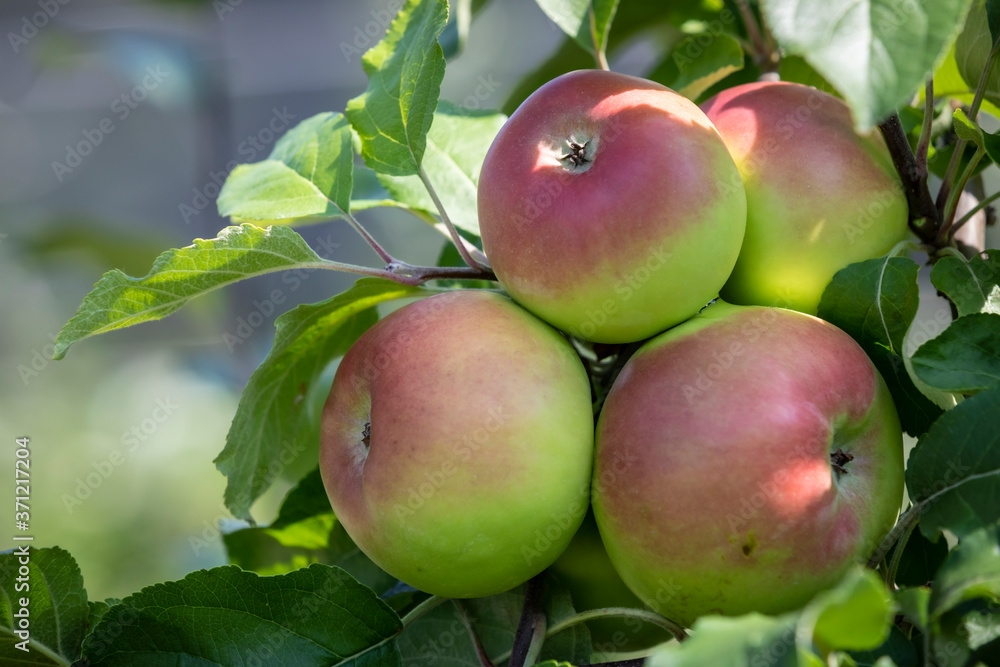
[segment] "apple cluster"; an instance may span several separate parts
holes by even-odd
[[[487,290],[455,290],[416,301],[386,316],[359,338],[342,360],[322,415],[320,467],[333,510],[359,548],[387,572],[420,590],[448,597],[481,597],[511,589],[551,566],[577,589],[578,606],[645,605],[685,626],[704,614],[778,613],[799,607],[871,553],[896,520],[903,493],[902,435],[887,387],[864,352],[847,334],[814,316],[825,285],[845,265],[885,253],[906,234],[906,200],[881,136],[856,134],[847,107],[834,96],[794,83],[754,83],[725,90],[701,106],[652,81],[592,69],[563,75],[540,88],[508,119],[485,158],[479,181],[478,204],[483,248],[506,296]],[[621,355],[620,371],[604,397],[589,376],[582,355],[599,348]]]

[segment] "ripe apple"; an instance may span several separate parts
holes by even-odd
[[[736,266],[721,295],[732,303],[780,306],[815,314],[823,292],[836,272],[848,264],[883,255],[907,235],[907,201],[882,135],[876,130],[862,136],[855,132],[847,105],[837,98],[808,86],[786,82],[756,82],[727,89],[701,105],[723,138],[737,164],[745,184],[747,203],[746,237]]]
[[[739,174],[720,137],[696,105],[666,87],[644,79],[598,70],[583,70],[562,75],[539,88],[511,116],[496,137],[483,163],[478,186],[478,213],[484,249],[501,284],[514,299],[547,322],[582,339],[610,344],[642,340],[686,319],[716,296],[731,272],[739,252],[745,224],[745,198]]]
[[[579,529],[563,553],[549,568],[569,588],[574,607],[579,612],[612,607],[648,609],[624,583],[612,564],[602,541],[592,512],[588,512]],[[633,618],[619,617],[607,617],[586,622],[595,650],[599,653],[614,653],[640,650],[670,640],[673,636],[664,629]]]
[[[446,597],[479,597],[495,594],[519,585],[551,564],[571,540],[586,512],[593,453],[593,414],[587,375],[578,356],[563,336],[502,295],[483,291],[455,291],[422,299],[388,315],[360,337],[341,361],[321,417],[320,470],[335,515],[361,550],[388,573],[421,590]]]
[[[785,309],[739,306],[717,301],[694,318],[646,343],[626,364],[609,393],[598,422],[593,485],[593,507],[599,530],[614,566],[631,589],[652,608],[686,626],[704,614],[779,613],[800,607],[819,591],[836,583],[852,564],[868,557],[895,522],[903,496],[902,436],[897,414],[883,380],[861,348],[845,332],[817,318]]]

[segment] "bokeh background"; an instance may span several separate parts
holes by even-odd
[[[189,571],[226,562],[218,528],[238,527],[221,503],[226,480],[211,463],[221,449],[243,385],[271,347],[274,318],[298,303],[318,301],[346,288],[354,279],[327,271],[306,274],[295,282],[281,282],[281,273],[248,281],[201,298],[168,319],[84,341],[59,362],[51,361],[52,340],[102,273],[116,267],[141,277],[161,251],[213,236],[227,223],[216,214],[215,197],[231,161],[252,162],[266,158],[276,138],[297,122],[322,111],[339,111],[367,85],[359,60],[374,25],[384,33],[385,19],[400,2],[332,0],[173,2],[4,0],[0,5],[0,321],[0,496],[6,508],[13,498],[13,438],[32,437],[32,530],[38,546],[62,545],[78,559],[91,599],[125,595],[153,582],[183,577]],[[562,43],[562,35],[530,0],[494,0],[472,26],[469,49],[451,59],[442,97],[461,103],[476,91],[481,75],[491,83],[479,91],[483,107],[499,106],[520,77]],[[434,263],[443,237],[405,215],[385,208],[362,217],[394,253],[414,263]],[[300,230],[323,257],[371,264],[375,258],[342,222],[333,222]],[[289,484],[316,464],[305,455],[253,511],[258,521],[269,521]],[[253,314],[252,322],[264,321],[238,346],[223,340]],[[12,546],[13,514],[0,517],[0,550]],[[288,298],[272,312],[266,301],[276,287]],[[37,19],[43,3],[57,9],[51,19]],[[88,155],[67,156],[82,142],[93,146]],[[27,38],[10,42],[9,32]]]
[[[83,341],[60,362],[51,361],[52,340],[102,273],[115,267],[142,276],[160,251],[214,236],[227,223],[216,214],[215,197],[231,163],[264,160],[277,137],[297,122],[321,111],[339,111],[367,85],[359,59],[374,24],[380,34],[394,0],[229,0],[174,2],[107,0],[4,0],[0,5],[0,485],[0,508],[13,499],[13,439],[23,435],[32,438],[31,528],[38,546],[62,545],[78,559],[91,599],[126,595],[144,586],[226,562],[219,531],[239,527],[221,504],[225,481],[212,462],[221,449],[243,385],[270,348],[275,317],[297,304],[321,300],[349,286],[353,278],[320,271],[286,283],[279,274],[257,278],[198,299],[168,319]],[[472,24],[468,48],[450,58],[442,98],[499,108],[524,75],[565,44],[565,38],[531,0],[492,0]],[[377,208],[362,218],[394,254],[415,263],[433,263],[441,249],[442,236],[397,211]],[[322,256],[372,264],[374,257],[341,221],[301,229]],[[648,73],[678,30],[651,30],[610,55],[613,70],[636,74]],[[253,510],[258,521],[269,522],[289,485],[316,464],[307,454],[284,471],[282,480]],[[0,550],[12,546],[13,512],[0,512]],[[224,340],[246,321],[262,322],[237,346]],[[278,287],[287,299],[273,310],[266,299]],[[934,333],[935,306],[927,305],[920,315]],[[442,40],[456,40],[453,26]]]

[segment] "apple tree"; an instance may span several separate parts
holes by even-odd
[[[1000,254],[987,246],[1000,160],[1000,0],[711,0],[677,3],[630,0],[536,0],[563,43],[520,82],[500,110],[469,110],[440,97],[448,60],[476,46],[468,30],[487,0],[408,0],[361,61],[369,85],[345,106],[306,119],[280,137],[267,159],[233,169],[218,198],[219,213],[233,222],[214,236],[161,254],[144,277],[105,273],[57,336],[54,359],[88,337],[164,318],[204,293],[265,273],[327,269],[358,275],[352,288],[278,317],[271,351],[249,379],[215,464],[227,480],[224,505],[250,526],[224,535],[229,564],[142,589],[123,599],[90,600],[68,544],[0,553],[0,663],[43,665],[546,665],[996,665],[1000,655]],[[444,245],[436,266],[416,265],[390,253],[365,227],[365,210],[399,208]],[[287,494],[274,521],[259,525],[250,510],[275,480],[273,463],[290,445],[318,453],[317,465]],[[321,258],[295,228],[333,220],[353,228],[373,251],[370,266]],[[658,50],[657,64],[639,78],[609,73],[619,54],[640,43]],[[923,280],[951,310],[948,320],[917,327]],[[798,422],[805,406],[833,405],[817,435]],[[435,458],[429,443],[464,439],[468,457]],[[323,378],[342,358],[332,390]],[[711,533],[721,521],[735,537]],[[542,184],[546,165],[561,170]]]

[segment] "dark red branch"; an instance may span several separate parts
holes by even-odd
[[[884,137],[895,166],[901,178],[909,210],[909,226],[924,243],[933,243],[936,238],[940,221],[940,214],[927,185],[928,177],[926,167],[921,169],[912,151],[897,114],[894,113],[878,125]]]

